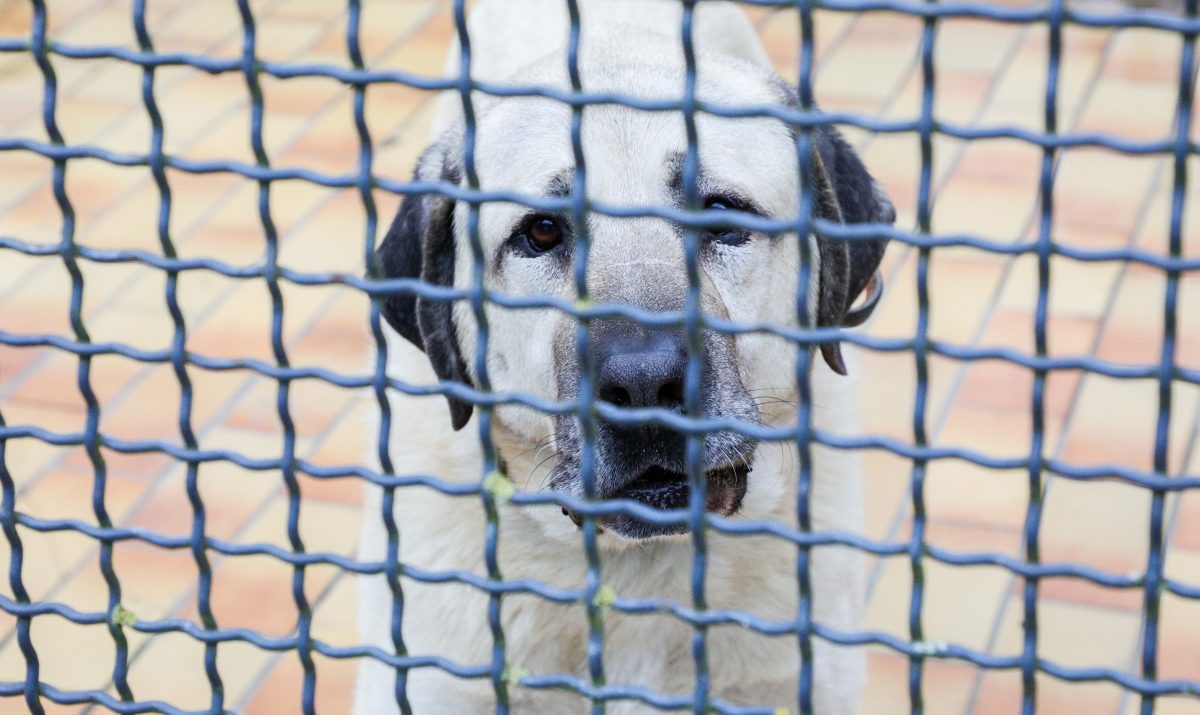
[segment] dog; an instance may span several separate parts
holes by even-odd
[[[582,0],[579,69],[584,91],[676,102],[684,92],[679,0]],[[684,207],[685,120],[679,111],[646,111],[611,104],[586,106],[581,117],[587,198],[607,205]],[[774,117],[721,117],[698,112],[698,198],[704,209],[784,219],[797,217],[801,183],[795,129]],[[551,198],[571,196],[575,174],[570,106],[546,97],[501,97],[474,92],[474,165],[480,188]],[[458,579],[400,579],[401,600],[383,575],[361,578],[358,622],[364,643],[393,653],[393,605],[403,604],[402,639],[408,655],[442,657],[461,666],[488,665],[494,653],[487,592]],[[699,232],[700,306],[704,314],[733,322],[795,327],[803,251],[798,236],[716,228]],[[657,217],[619,217],[593,212],[586,219],[590,300],[654,311],[680,311],[688,298],[684,230]],[[797,345],[775,333],[702,330],[701,388],[704,416],[774,427],[795,426],[798,412]],[[487,290],[512,296],[576,299],[572,262],[580,228],[565,214],[505,202],[485,202],[477,213]],[[482,82],[571,89],[567,58],[569,23],[565,0],[481,0],[468,18],[472,77]],[[597,398],[619,408],[656,408],[683,414],[687,337],[681,327],[653,328],[619,316],[592,319],[587,346]],[[569,402],[578,398],[577,319],[550,307],[516,309],[488,303],[487,371],[492,391]],[[475,361],[479,330],[470,303],[395,292],[380,299],[387,341],[389,375],[410,385],[479,384]],[[770,521],[796,529],[799,455],[795,442],[763,442],[726,429],[703,438],[707,511],[719,517]],[[369,272],[374,278],[414,278],[444,288],[471,288],[473,261],[468,203],[433,193],[405,197]],[[392,390],[390,456],[396,474],[425,474],[466,486],[481,482],[484,461],[474,405],[453,395],[416,395]],[[749,19],[731,2],[697,2],[693,29],[699,101],[727,105],[797,105],[796,92],[775,73]],[[710,528],[707,532],[707,605],[786,624],[798,618],[797,546],[773,535],[725,535]],[[653,525],[626,515],[599,518],[600,581],[617,597],[691,603],[693,540],[686,527]],[[628,498],[662,510],[688,508],[684,437],[663,427],[623,425],[596,419],[593,481],[598,498]],[[456,496],[413,485],[393,495],[401,564],[428,573],[467,572],[486,579],[484,510],[480,496]],[[643,688],[666,697],[691,697],[695,687],[692,626],[667,612],[632,613],[603,609],[603,669],[607,684]],[[499,469],[517,491],[555,490],[582,497],[583,428],[574,411],[553,416],[516,403],[495,406],[490,430]],[[708,627],[709,696],[734,705],[797,709],[800,650],[795,635],[770,636],[731,622]],[[579,515],[555,504],[519,506],[499,499],[497,567],[506,581],[533,580],[553,588],[579,589],[587,576]],[[589,682],[587,609],[518,591],[503,596],[500,614],[509,674],[568,675]],[[807,322],[821,326],[852,325],[866,318],[877,297],[884,240],[835,241],[816,234],[805,238],[811,251]],[[831,222],[891,224],[896,216],[887,195],[835,129],[820,126],[810,133],[814,213]],[[861,470],[853,453],[812,445],[810,511],[813,531],[858,532],[862,521]],[[863,568],[855,550],[833,544],[810,549],[814,622],[842,633],[857,629],[863,606]],[[459,678],[433,666],[410,669],[404,686],[413,711],[419,715],[491,712],[496,698],[490,678]],[[830,342],[812,354],[813,424],[824,431],[854,432],[853,354]],[[856,710],[865,670],[863,652],[813,636],[814,708],[820,715],[846,715]],[[449,91],[441,99],[432,143],[419,160],[415,180],[468,186],[462,97]],[[361,715],[398,712],[396,670],[366,657],[359,671],[355,711]],[[507,691],[515,713],[583,713],[591,706],[577,691],[511,685]],[[371,563],[388,559],[383,490],[371,487],[366,498],[360,558]],[[612,715],[660,712],[640,699],[615,699],[606,705]],[[456,42],[446,69],[458,74]]]

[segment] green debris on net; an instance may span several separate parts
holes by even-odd
[[[121,604],[117,604],[110,615],[110,620],[113,624],[125,627],[132,627],[137,621],[136,615]]]
[[[505,683],[512,686],[518,686],[521,678],[530,675],[530,671],[518,665],[509,663],[505,665],[501,676]]]
[[[516,490],[512,482],[503,474],[498,471],[492,471],[485,478],[483,482],[483,488],[498,501],[506,502],[512,497]]]
[[[609,585],[601,585],[597,590],[594,596],[593,601],[594,605],[598,607],[609,607],[614,603],[616,596],[615,592]]]

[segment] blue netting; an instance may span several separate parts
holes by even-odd
[[[45,80],[42,116],[49,142],[0,137],[0,151],[28,152],[53,160],[53,188],[62,219],[61,242],[47,247],[0,235],[0,250],[60,259],[71,277],[71,337],[0,331],[0,345],[51,347],[78,356],[77,382],[88,411],[83,432],[65,433],[0,420],[0,519],[11,554],[9,582],[14,598],[0,597],[0,608],[13,617],[26,668],[24,681],[0,683],[0,693],[41,714],[43,699],[62,704],[97,703],[120,713],[184,712],[169,703],[138,700],[128,683],[127,629],[149,634],[182,632],[203,643],[213,712],[228,708],[215,655],[221,642],[245,641],[265,650],[294,652],[303,666],[303,711],[315,711],[316,653],[334,659],[375,659],[396,669],[396,700],[407,713],[406,674],[412,668],[439,668],[463,678],[490,678],[500,713],[509,711],[509,688],[567,688],[592,699],[598,713],[609,700],[632,699],[668,709],[727,712],[772,712],[722,703],[709,693],[707,627],[730,623],[765,634],[794,634],[803,660],[796,687],[802,711],[812,710],[812,641],[881,646],[909,658],[910,711],[922,713],[922,665],[932,657],[1022,673],[1024,713],[1034,712],[1037,673],[1069,681],[1107,681],[1141,697],[1141,713],[1152,713],[1157,695],[1200,695],[1200,681],[1157,678],[1159,607],[1163,592],[1200,600],[1200,588],[1164,576],[1164,505],[1168,492],[1200,489],[1200,476],[1170,475],[1167,462],[1172,383],[1200,384],[1200,371],[1175,364],[1179,276],[1200,269],[1200,258],[1182,255],[1187,158],[1200,150],[1190,138],[1200,0],[1184,0],[1182,14],[1086,12],[1057,1],[1029,8],[912,0],[745,0],[746,4],[795,7],[801,20],[799,106],[727,106],[698,100],[691,31],[694,0],[685,0],[681,35],[687,68],[681,101],[649,101],[582,91],[578,68],[579,16],[576,0],[566,0],[572,21],[568,56],[571,90],[494,85],[470,80],[471,55],[463,0],[453,3],[463,61],[460,77],[446,80],[366,68],[359,46],[360,0],[349,0],[346,39],[351,68],[259,60],[249,0],[238,0],[244,33],[243,55],[232,60],[185,53],[156,54],[145,21],[145,0],[133,1],[132,18],[139,49],[48,42],[44,0],[32,0],[33,22],[28,38],[0,38],[0,52],[31,54]],[[810,192],[801,193],[796,219],[776,220],[698,211],[695,113],[732,117],[773,116],[796,126],[800,173],[808,172],[810,130],[822,124],[849,125],[880,133],[917,133],[921,163],[916,230],[834,224],[814,217]],[[699,312],[697,235],[702,228],[733,225],[757,231],[808,233],[815,228],[834,240],[891,239],[918,249],[918,323],[912,339],[879,339],[831,328],[735,324]],[[794,430],[700,416],[699,337],[704,329],[729,333],[768,332],[808,348],[835,338],[877,351],[910,352],[918,366],[912,441],[832,434],[813,427],[806,375],[810,351],[801,348],[797,375],[802,397]],[[652,313],[628,306],[591,304],[586,283],[587,235],[579,234],[574,266],[578,301],[513,297],[484,291],[478,208],[487,201],[513,201],[539,209],[569,212],[581,228],[586,211],[621,217],[656,216],[684,225],[690,287],[683,311]],[[364,261],[373,255],[377,234],[376,188],[404,195],[439,193],[467,203],[474,276],[470,289],[456,290],[409,280],[369,280],[343,274],[299,272],[278,264],[278,239],[271,215],[271,185],[285,179],[359,191],[366,220]],[[569,589],[502,577],[497,561],[496,455],[488,437],[492,409],[512,402],[553,414],[576,413],[584,426],[583,498],[548,492],[512,494],[513,504],[558,504],[581,514],[589,569],[585,584]],[[1150,28],[1182,40],[1173,137],[1137,142],[1099,134],[1059,132],[1057,110],[1063,27],[1068,24],[1100,28]],[[1043,23],[1048,29],[1049,53],[1042,132],[1007,126],[968,127],[934,117],[936,29],[940,19],[963,17],[1007,23]],[[1056,157],[1072,147],[1098,147],[1125,154],[1170,156],[1174,173],[1168,253],[1163,256],[1131,247],[1101,251],[1058,244],[1051,239]],[[1055,255],[1081,261],[1138,263],[1166,274],[1161,361],[1128,367],[1092,358],[1050,357],[1046,348],[1049,265]],[[853,113],[817,111],[812,101],[813,9],[847,12],[893,11],[921,18],[922,111],[916,120],[882,120]],[[1014,138],[1043,150],[1037,239],[1003,244],[968,235],[934,235],[930,221],[934,135],[966,139]],[[927,271],[934,248],[962,245],[997,254],[1036,254],[1039,268],[1035,353],[957,345],[930,339]],[[1159,404],[1152,472],[1114,465],[1083,468],[1044,454],[1046,376],[1067,370],[1158,382]],[[684,164],[685,207],[626,207],[585,200],[586,175],[581,134],[583,108],[600,103],[683,113],[690,143]],[[557,200],[480,189],[475,172],[472,90],[500,96],[546,96],[571,105],[575,176],[572,195]],[[1032,440],[1026,457],[1004,458],[930,445],[925,428],[930,355],[962,361],[1003,360],[1033,371]],[[1038,546],[1045,478],[1050,474],[1073,480],[1115,480],[1151,490],[1150,547],[1145,572],[1119,575],[1072,563],[1041,563]],[[384,83],[460,93],[466,124],[465,187],[437,182],[398,182],[375,176],[365,114],[366,89]],[[809,515],[809,445],[814,442],[839,449],[879,449],[912,461],[913,534],[906,542],[882,542],[847,533],[812,532]],[[1028,470],[1029,498],[1024,531],[1024,557],[951,551],[925,542],[924,476],[931,460],[961,460],[988,468]],[[1143,591],[1143,637],[1139,672],[1062,666],[1038,656],[1038,586],[1040,578],[1071,576],[1105,587]],[[263,144],[262,74],[277,78],[327,77],[352,86],[360,149],[357,173],[338,175],[271,165]],[[690,345],[684,416],[657,409],[621,409],[596,401],[586,347],[589,320],[610,316],[684,328]],[[1024,638],[1020,656],[999,656],[924,638],[922,565],[927,558],[950,565],[996,565],[1023,579]],[[565,403],[491,391],[483,359],[489,342],[484,306],[487,301],[513,308],[551,307],[577,317],[581,398]],[[775,523],[722,519],[704,513],[701,445],[705,432],[730,429],[767,441],[797,440],[801,450],[797,511],[799,530]],[[876,555],[908,556],[913,576],[908,640],[871,631],[839,632],[813,620],[808,572],[811,547],[842,544]],[[242,73],[251,99],[251,142],[256,162],[200,161],[163,153],[164,125],[153,93],[156,69],[179,64],[212,74]],[[411,385],[387,376],[378,298],[398,291],[470,303],[479,326],[476,384]],[[65,142],[56,121],[55,57],[129,62],[143,69],[142,99],[153,130],[148,154],[126,154]],[[204,258],[178,259],[170,233],[171,197],[167,168],[194,174],[227,173],[257,182],[266,260],[249,268]],[[595,502],[593,432],[597,414],[614,424],[655,423],[684,433],[694,497],[687,511],[660,512],[630,501]],[[450,485],[434,475],[395,474],[389,456],[389,388],[412,394],[447,394],[476,405],[485,462],[477,485]],[[282,284],[351,286],[373,297],[370,319],[378,350],[373,374],[358,375],[290,365],[284,345]],[[150,169],[161,197],[157,227],[162,252],[97,249],[75,243],[74,212],[64,184],[69,161],[79,157]],[[596,518],[620,513],[658,524],[688,524],[695,548],[691,603],[602,597]],[[769,534],[796,544],[799,609],[794,620],[770,621],[734,611],[709,609],[705,602],[706,528],[734,534]],[[209,357],[186,350],[186,326],[175,288],[184,271],[207,271],[238,279],[266,281],[272,304],[271,340],[274,362]],[[487,516],[486,577],[462,572],[427,572],[397,561],[399,529],[391,512],[397,490],[414,484],[481,499]],[[193,393],[187,366],[212,371],[247,371],[278,381],[277,409],[284,436],[280,458],[253,459],[232,451],[200,449],[191,423]],[[668,613],[694,626],[695,691],[692,697],[671,696],[604,681],[603,610]],[[380,469],[318,466],[298,457],[288,389],[298,379],[373,390],[382,416],[377,453]],[[166,272],[166,304],[175,326],[171,348],[158,351],[90,340],[82,315],[84,262],[144,264]],[[489,594],[493,653],[489,663],[464,664],[407,652],[400,630],[404,604],[399,576],[427,582],[460,581]],[[98,431],[100,404],[90,382],[92,358],[116,354],[144,363],[170,363],[180,383],[179,442],[119,440]],[[361,479],[381,487],[388,545],[386,561],[365,563],[334,554],[307,552],[299,534],[299,474],[322,480]],[[288,546],[237,544],[207,535],[197,480],[201,464],[216,461],[282,474],[288,501]],[[528,593],[556,602],[586,604],[589,622],[588,677],[524,674],[507,663],[499,609],[505,594]],[[101,448],[124,454],[159,453],[187,464],[186,485],[194,516],[190,536],[169,538],[150,529],[115,527],[105,509],[107,474]],[[212,613],[210,555],[269,555],[293,567],[292,595],[300,617],[293,635],[274,639],[248,629],[218,628]],[[358,574],[385,574],[392,589],[392,653],[368,646],[337,647],[314,638],[304,572],[320,563]],[[18,511],[14,481],[3,456],[7,441],[25,439],[85,449],[94,473],[94,521],[41,519]],[[61,603],[31,600],[22,578],[24,554],[18,527],[37,532],[71,531],[96,539],[109,596],[106,612],[83,613]],[[121,606],[121,584],[112,562],[113,544],[123,540],[189,550],[200,573],[197,596],[199,621],[139,619]],[[117,697],[100,690],[64,691],[41,679],[30,621],[48,613],[82,624],[106,624],[116,649],[111,678]],[[799,316],[808,316],[803,289],[796,298]],[[804,254],[804,286],[811,256]]]

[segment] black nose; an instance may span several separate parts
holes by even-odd
[[[682,410],[683,404],[683,390],[687,360],[681,336],[662,334],[635,334],[609,336],[594,345],[597,375],[597,394],[603,400],[618,406],[634,408],[659,407],[674,411]]]

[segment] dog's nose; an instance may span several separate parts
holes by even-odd
[[[617,406],[633,408],[659,407],[677,412],[683,408],[683,390],[687,360],[682,338],[664,335],[659,337],[639,336],[601,341],[597,357],[597,394],[601,399]]]

